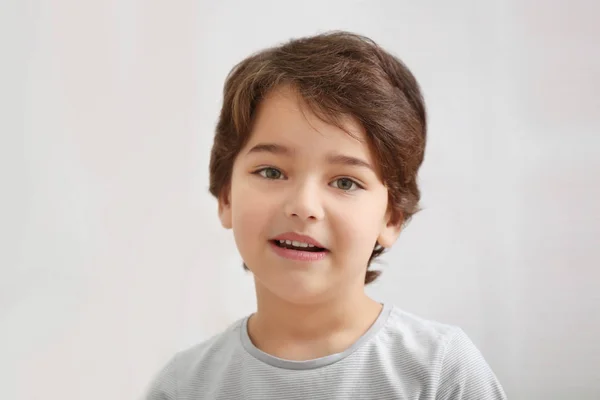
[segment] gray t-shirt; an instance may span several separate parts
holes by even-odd
[[[146,400],[226,400],[312,399],[317,400],[348,399],[437,399],[460,399],[467,400],[507,399],[500,384],[478,350],[460,328],[422,319],[390,305],[384,305],[380,316],[367,332],[349,348],[343,352],[308,361],[294,361],[279,359],[261,351],[252,344],[247,332],[247,317],[236,322],[223,332],[196,346],[175,355],[154,380],[147,394]]]

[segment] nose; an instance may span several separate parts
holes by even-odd
[[[289,193],[284,208],[285,215],[291,218],[297,218],[303,221],[315,221],[322,220],[324,216],[324,211],[320,196],[320,191],[317,185],[308,181],[298,182]]]

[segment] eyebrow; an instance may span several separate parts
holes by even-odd
[[[246,154],[259,153],[264,153],[262,152],[270,153],[278,155],[291,155],[292,151],[288,148],[282,145],[271,143],[261,143],[252,147]]]
[[[330,164],[334,164],[367,168],[375,172],[374,168],[370,163],[359,158],[354,157],[341,154],[331,154],[327,156],[327,160]],[[289,156],[293,154],[293,150],[285,146],[273,143],[261,143],[252,147],[247,154],[258,153],[269,153],[277,155],[282,155]]]
[[[361,159],[349,156],[338,154],[333,154],[329,156],[328,155],[327,159],[329,163],[342,165],[351,166],[363,167],[371,170],[375,172],[371,164]]]

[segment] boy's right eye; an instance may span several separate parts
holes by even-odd
[[[266,167],[259,170],[254,173],[256,173],[267,179],[274,180],[282,179],[283,178],[283,174],[278,169],[270,167]]]

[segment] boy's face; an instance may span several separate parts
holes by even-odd
[[[283,86],[270,93],[262,102],[257,111],[251,137],[234,162],[230,191],[219,201],[219,212],[222,223],[227,228],[232,228],[238,249],[245,263],[255,276],[257,290],[293,303],[314,303],[343,292],[349,295],[363,289],[366,266],[376,242],[385,247],[391,246],[399,234],[401,221],[392,223],[388,209],[388,193],[377,172],[377,163],[370,151],[364,130],[358,123],[349,118],[345,122],[345,126],[355,137],[336,127],[320,120],[305,107],[291,89]],[[298,250],[286,248],[285,239],[307,244],[292,243]],[[305,235],[313,239],[293,237],[293,234]],[[308,243],[317,247],[306,247]],[[326,249],[318,252],[320,246]]]

